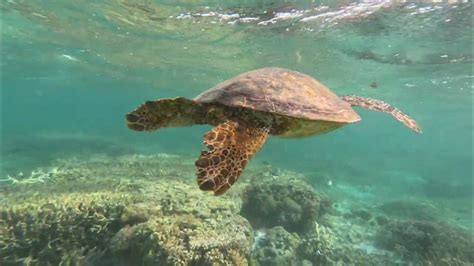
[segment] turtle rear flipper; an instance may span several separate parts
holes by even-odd
[[[202,152],[199,158],[196,162],[197,172],[197,180],[200,189],[206,191],[210,190],[214,191],[214,195],[221,195],[229,189],[239,177],[248,162],[257,151],[261,148],[268,136],[268,129],[245,126],[245,124],[232,121],[228,121],[218,125],[209,132],[204,135],[204,143],[208,150]]]
[[[418,133],[422,133],[422,129],[415,120],[400,110],[381,100],[370,98],[366,98],[358,96],[352,95],[344,96],[340,98],[349,103],[353,106],[357,106],[372,110],[389,113],[396,119],[401,122],[407,127],[417,132]]]

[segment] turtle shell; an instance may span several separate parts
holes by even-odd
[[[307,75],[291,70],[279,68],[263,68],[246,72],[221,83],[197,96],[195,100],[199,102],[208,103],[212,103],[216,102],[228,106],[248,108],[252,110],[274,113],[290,117],[300,118],[308,120],[329,121],[334,122],[349,123],[359,121],[360,119],[359,115],[352,109],[350,104],[341,99],[329,89],[318,81]]]

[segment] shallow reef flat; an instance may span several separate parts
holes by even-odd
[[[119,157],[93,156],[86,161],[76,159],[58,160],[54,167],[38,169],[29,176],[6,178],[0,188],[0,260],[3,265],[273,265],[397,265],[411,263],[422,265],[467,265],[474,262],[472,234],[449,224],[424,220],[406,219],[391,215],[391,209],[401,204],[387,204],[376,210],[355,207],[341,210],[334,201],[322,192],[317,192],[303,175],[266,165],[253,165],[233,189],[220,198],[200,191],[194,181],[194,159],[162,154],[150,156],[130,155]]]

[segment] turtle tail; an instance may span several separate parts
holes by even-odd
[[[362,107],[368,109],[376,111],[388,113],[392,115],[396,119],[402,123],[407,127],[417,132],[418,133],[422,133],[422,129],[415,120],[400,110],[381,100],[370,98],[366,98],[358,96],[352,95],[348,95],[340,97],[340,98],[354,106]]]
[[[153,131],[165,127],[175,127],[190,126],[196,124],[206,124],[206,108],[201,104],[193,100],[182,97],[178,97],[176,98],[168,98],[151,101],[147,101],[132,111],[126,114],[125,118],[126,118],[128,128],[138,131]]]

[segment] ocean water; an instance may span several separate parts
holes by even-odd
[[[193,97],[220,82],[246,71],[267,66],[283,67],[299,71],[315,77],[339,95],[353,94],[387,101],[416,119],[423,129],[423,134],[416,134],[386,114],[355,108],[363,120],[326,134],[302,139],[280,139],[272,136],[249,164],[252,169],[271,167],[299,175],[317,191],[326,193],[342,212],[359,208],[369,209],[385,202],[414,202],[434,205],[436,217],[453,226],[472,232],[473,146],[473,58],[472,1],[446,1],[401,3],[377,1],[201,1],[30,1],[10,0],[1,2],[1,142],[1,197],[8,197],[11,189],[17,185],[9,176],[20,180],[40,168],[55,167],[58,159],[78,158],[85,161],[98,154],[113,158],[134,154],[148,155],[165,154],[197,159],[202,148],[202,137],[211,126],[163,129],[152,133],[133,132],[126,127],[124,115],[146,100],[178,96]],[[194,183],[194,172],[191,167],[182,173]],[[367,254],[375,247],[360,244]],[[238,183],[250,177],[244,173]],[[413,212],[421,212],[415,203]]]

